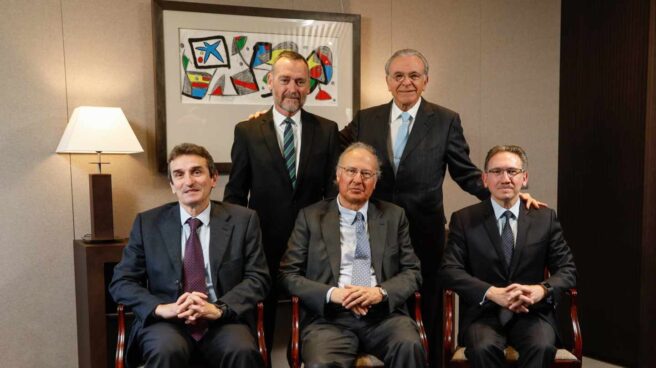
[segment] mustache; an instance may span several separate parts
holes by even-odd
[[[283,98],[290,98],[297,99],[301,99],[301,94],[297,92],[287,92],[283,94]]]

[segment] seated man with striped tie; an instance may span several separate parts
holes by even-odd
[[[143,362],[148,367],[188,367],[191,356],[213,367],[262,367],[263,363],[253,334],[255,321],[255,305],[266,297],[271,282],[262,246],[258,216],[254,211],[235,205],[210,200],[210,193],[217,183],[218,175],[213,158],[204,147],[186,143],[173,148],[168,161],[168,172],[171,189],[179,201],[155,208],[137,215],[120,263],[115,268],[109,291],[115,300],[131,308],[135,316],[127,344],[126,367],[133,367]]]
[[[387,367],[419,367],[425,364],[425,352],[421,344],[417,326],[407,313],[406,300],[419,288],[421,281],[420,265],[411,245],[408,228],[408,222],[403,209],[391,203],[370,199],[380,172],[380,166],[374,148],[362,143],[354,143],[341,154],[336,170],[336,180],[339,191],[337,198],[324,200],[301,210],[280,265],[279,280],[283,289],[301,299],[301,355],[306,367],[351,367],[359,351],[377,356]]]
[[[505,367],[504,348],[509,344],[519,352],[519,367],[550,367],[555,358],[557,335],[554,307],[563,291],[575,286],[576,270],[571,251],[564,238],[555,211],[545,208],[527,210],[519,196],[519,190],[528,183],[527,156],[521,146],[494,146],[486,156],[482,179],[492,195],[489,199],[456,212],[452,215],[448,239],[439,274],[445,288],[450,288],[459,294],[461,305],[459,342],[466,347],[465,354],[473,367]],[[545,280],[545,268],[549,270],[550,276]]]

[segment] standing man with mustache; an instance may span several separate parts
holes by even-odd
[[[275,279],[278,272],[280,260],[285,249],[299,210],[324,198],[335,196],[336,190],[333,183],[339,148],[337,123],[306,112],[302,108],[310,88],[310,79],[308,65],[302,55],[291,51],[285,51],[280,54],[268,76],[268,86],[273,93],[274,106],[256,119],[240,122],[235,128],[231,157],[232,165],[229,180],[225,188],[224,201],[243,205],[255,210],[260,217],[264,248],[271,276]],[[275,285],[265,304],[265,326],[268,350],[270,351],[275,325],[275,315],[278,293]]]

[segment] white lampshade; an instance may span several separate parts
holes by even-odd
[[[115,107],[102,107],[80,106],[75,109],[70,119],[56,151],[58,153],[92,153],[101,152],[107,154],[127,154],[144,152],[121,108]]]

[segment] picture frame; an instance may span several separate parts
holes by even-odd
[[[175,145],[185,142],[195,143],[206,147],[212,155],[221,174],[228,174],[231,166],[230,155],[236,123],[247,119],[250,114],[270,108],[274,102],[266,85],[266,75],[279,51],[293,47],[308,60],[313,91],[307,97],[304,109],[342,124],[348,123],[360,106],[360,15],[266,8],[262,8],[154,0],[152,4],[155,76],[156,130],[156,155],[158,170],[163,173],[167,171],[167,154]]]

